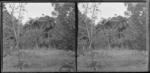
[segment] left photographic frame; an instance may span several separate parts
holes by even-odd
[[[28,3],[20,2],[22,3],[12,2],[2,2],[2,32],[3,37],[2,40],[2,49],[3,47],[2,53],[3,51],[2,58],[2,71],[5,72],[76,72],[76,68],[75,41],[75,3],[67,2],[69,3],[63,2],[59,3],[59,2],[54,3],[48,2],[50,3]]]

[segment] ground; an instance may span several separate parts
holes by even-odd
[[[93,51],[97,53],[95,54],[94,58],[94,61],[96,61],[97,69],[96,71],[108,72],[112,72],[116,71],[115,72],[119,71],[124,72],[128,72],[132,71],[130,72],[141,71],[148,71],[148,52],[144,51],[130,50],[126,49],[122,50],[114,49],[112,50],[108,50],[110,51],[104,50],[95,50]],[[78,56],[77,63],[78,68],[78,72],[82,72],[85,71],[85,72],[89,71],[93,71],[91,67],[88,66],[92,63],[91,62],[90,52],[84,52],[84,55],[82,55]],[[100,67],[100,65],[102,66],[104,67]],[[107,51],[107,55],[106,53]]]
[[[67,61],[73,61],[71,62],[75,63],[75,57],[74,52],[70,51],[58,50],[50,50],[40,49],[37,49],[33,50],[22,50],[20,51],[24,53],[21,57],[21,61],[24,61],[24,66],[22,71],[29,72],[33,71],[34,72],[59,72],[60,67],[64,65]],[[14,66],[16,66],[18,62],[18,59],[16,55],[14,53],[13,55],[9,55],[5,57],[3,57],[3,71],[5,72],[9,72],[9,71],[11,72],[16,71],[14,72],[20,71],[20,69]]]
[[[94,62],[95,60],[97,64],[95,65],[102,65],[103,67],[103,68],[98,66],[96,71],[114,71],[126,71],[124,72],[133,71],[147,71],[148,69],[148,52],[144,51],[130,50],[122,50],[114,49],[109,51],[103,50],[94,50],[96,53],[94,57]],[[43,49],[39,50],[35,49],[37,50],[20,50],[25,53],[22,55],[21,60],[24,61],[25,64],[28,64],[28,66],[23,68],[22,72],[23,71],[28,72],[59,72],[60,67],[68,61],[75,61],[74,53],[70,51],[56,50],[45,50]],[[90,53],[91,52],[85,51],[84,55],[79,55],[77,59],[77,62],[78,72],[89,71],[94,71],[88,66],[91,64],[91,60]],[[14,67],[18,62],[18,59],[16,55],[9,55],[5,57],[3,57],[3,71],[5,72],[12,71],[10,72],[16,71],[14,72],[20,71],[18,68]],[[107,55],[106,53],[107,51]]]

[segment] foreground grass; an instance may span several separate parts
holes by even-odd
[[[30,71],[37,72],[59,72],[59,68],[66,62],[68,61],[72,61],[75,62],[75,59],[74,52],[71,52],[70,50],[70,52],[62,50],[49,50],[41,49],[38,49],[34,50],[22,50],[20,51],[25,53],[21,56],[21,61],[25,61],[23,62],[29,66],[25,67],[24,67],[22,71],[27,72],[32,72]],[[18,68],[14,67],[18,62],[18,59],[16,55],[9,55],[3,58],[3,71],[6,72],[13,72],[13,71],[15,72],[20,71]]]
[[[144,51],[130,50],[122,50],[115,49],[108,51],[106,55],[106,50],[94,50],[95,53],[96,51],[96,55],[94,57],[94,61],[96,61],[98,66],[98,64],[100,64],[104,66],[104,68],[100,67],[97,68],[97,71],[102,72],[115,72],[113,71],[118,72],[122,71],[124,72],[128,72],[132,71],[130,72],[141,71],[147,71],[148,69],[148,52]],[[79,72],[86,71],[84,72],[91,71],[93,70],[87,66],[90,65],[91,61],[90,53],[88,52],[83,52],[87,54],[83,56],[84,55],[80,55],[78,58],[77,67],[78,65],[78,70]]]

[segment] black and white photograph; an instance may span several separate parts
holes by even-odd
[[[147,38],[148,31],[147,22],[148,11],[147,4],[146,2],[83,2],[79,2],[78,5],[78,36],[77,57],[77,71],[80,72],[135,72],[148,71],[148,67],[149,51],[147,47],[147,41],[149,41]]]
[[[8,1],[2,0],[0,3],[0,36],[1,60],[1,72],[63,72],[123,72],[148,72],[150,64],[149,59],[150,55],[149,44],[150,41],[149,36],[150,27],[149,18],[150,17],[149,12],[150,3],[149,0],[113,0],[51,0],[43,0],[39,1],[33,0],[25,1],[21,0],[17,1]]]
[[[3,28],[2,26],[3,34],[3,61],[2,72],[75,72],[76,70],[76,64],[75,45],[75,31],[76,33],[75,24],[75,3],[64,2],[48,3],[49,2],[41,3],[27,3],[23,2],[19,3],[9,2],[3,2],[2,5],[2,18],[3,18],[2,22]]]

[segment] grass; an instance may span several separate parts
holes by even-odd
[[[113,49],[108,51],[108,54],[106,54],[107,50],[92,50],[96,53],[94,57],[94,61],[96,61],[98,66],[99,65],[101,64],[105,67],[103,68],[97,67],[97,71],[100,72],[111,72],[113,71],[118,72],[122,71],[121,72],[125,71],[124,72],[132,71],[130,72],[141,71],[147,71],[148,69],[148,52],[144,51],[131,50],[125,49],[126,50],[120,49]],[[75,61],[75,57],[74,55],[75,53],[70,51],[58,50],[51,50],[39,49],[36,49],[32,50],[22,50],[20,51],[25,53],[21,56],[21,61],[24,61],[25,64],[29,66],[25,67],[24,67],[22,71],[27,72],[59,72],[60,67],[68,61]],[[3,57],[3,71],[6,72],[15,72],[20,71],[18,68],[14,67],[18,63],[18,59],[16,55],[15,54],[13,55],[9,55],[5,57]],[[77,63],[78,71],[80,72],[89,71],[89,72],[94,70],[88,67],[91,63],[91,61],[90,52],[88,51],[82,52],[87,53],[83,56],[84,55],[79,55],[79,57],[77,59]],[[15,53],[14,51],[13,53]]]
[[[100,64],[104,66],[104,68],[97,67],[97,71],[100,72],[108,72],[106,71],[111,72],[130,72],[143,71],[147,71],[148,69],[148,52],[144,51],[131,50],[125,49],[126,50],[120,49],[121,50],[115,49],[111,50],[109,50],[107,54],[104,52],[107,52],[107,50],[94,50],[95,53],[96,51],[96,55],[94,57],[94,61],[96,61],[98,66],[98,64]],[[85,55],[83,56],[79,56],[78,58],[78,62],[76,63],[78,63],[77,67],[78,65],[78,70],[79,72],[83,72],[92,71],[92,69],[87,67],[89,66],[87,65],[90,65],[91,61],[91,57],[89,55]],[[89,52],[84,52],[87,53]]]
[[[52,50],[38,49],[34,49],[36,50],[22,50],[20,51],[24,53],[21,57],[21,61],[24,61],[24,64],[27,66],[23,67],[23,70],[22,71],[25,72],[59,72],[59,68],[66,62],[68,61],[72,61],[75,62],[75,56],[73,54],[75,53],[70,51],[58,50],[54,50],[50,49]],[[20,71],[18,68],[17,68],[13,66],[17,65],[18,61],[18,59],[16,55],[15,54],[13,55],[9,55],[3,58],[3,72],[16,72]],[[15,53],[14,51],[13,53]],[[69,53],[71,52],[71,54]]]

